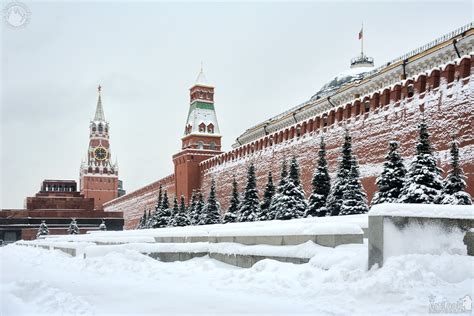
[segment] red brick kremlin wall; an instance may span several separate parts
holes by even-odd
[[[110,201],[104,204],[104,210],[107,212],[111,211],[122,212],[124,213],[124,229],[134,229],[138,224],[140,218],[146,208],[147,212],[150,208],[153,211],[157,201],[157,198],[160,185],[162,185],[163,190],[166,190],[169,197],[173,197],[175,194],[175,179],[173,174],[172,174],[137,190],[127,194],[112,201]]]
[[[360,165],[362,182],[370,201],[376,189],[375,179],[381,172],[389,141],[394,140],[400,142],[402,155],[408,163],[415,153],[415,146],[418,135],[417,125],[424,117],[428,125],[432,143],[439,165],[445,170],[449,170],[449,144],[452,134],[457,135],[460,146],[461,164],[467,177],[468,192],[474,196],[474,86],[470,79],[471,67],[470,58],[465,58],[456,65],[450,64],[440,70],[433,70],[428,76],[422,75],[418,76],[415,82],[409,80],[393,86],[371,96],[340,107],[327,113],[271,135],[276,142],[270,143],[270,135],[261,139],[205,161],[201,165],[202,190],[207,194],[212,176],[216,181],[217,195],[224,210],[228,206],[233,175],[238,180],[240,192],[245,188],[247,167],[251,161],[256,167],[258,189],[261,197],[265,186],[268,172],[272,170],[275,184],[279,179],[281,161],[296,156],[299,162],[303,187],[307,197],[311,191],[311,179],[317,160],[317,156],[321,135],[325,138],[328,161],[332,178],[334,178],[338,163],[345,127],[349,130],[352,137],[354,151]],[[409,86],[414,86],[414,96],[408,96]],[[301,135],[297,138],[296,131],[301,127]],[[367,113],[364,104],[369,104]],[[323,127],[325,120],[328,126]]]
[[[272,170],[275,184],[279,179],[281,161],[295,155],[300,163],[302,183],[307,196],[311,193],[311,178],[315,167],[321,135],[325,138],[329,165],[332,177],[334,177],[345,128],[349,129],[353,142],[353,148],[359,162],[363,186],[370,200],[376,190],[375,178],[380,174],[390,140],[398,140],[401,145],[400,151],[408,164],[415,153],[415,145],[418,135],[417,125],[424,118],[429,126],[431,140],[439,164],[444,170],[449,170],[449,144],[452,134],[457,135],[460,146],[461,164],[467,177],[468,192],[474,195],[474,87],[470,76],[474,68],[469,57],[465,57],[456,64],[451,63],[438,70],[434,69],[427,75],[418,75],[415,80],[405,80],[367,96],[296,125],[207,160],[200,164],[200,180],[202,190],[207,196],[212,176],[217,182],[217,194],[223,210],[228,206],[232,177],[236,177],[241,192],[245,186],[247,167],[252,160],[256,167],[260,197],[266,182],[267,173]],[[145,208],[149,209],[155,205],[160,182],[167,189],[170,196],[174,194],[174,175],[170,175],[136,191],[104,204],[105,211],[124,211],[125,229],[134,229]],[[302,131],[298,137],[296,130]]]

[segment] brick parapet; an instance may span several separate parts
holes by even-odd
[[[424,116],[428,124],[432,142],[440,167],[449,170],[449,144],[452,134],[456,134],[460,143],[461,163],[467,177],[468,191],[474,195],[474,137],[473,139],[474,114],[472,110],[473,98],[473,87],[469,77],[452,79],[446,73],[440,77],[440,86],[430,86],[422,93],[414,92],[413,96],[404,95],[403,89],[391,89],[386,91],[398,98],[397,94],[391,91],[400,91],[399,99],[391,99],[388,104],[378,104],[371,98],[361,100],[374,107],[367,113],[361,113],[355,117],[344,117],[340,121],[335,114],[338,110],[331,110],[328,116],[336,117],[327,126],[303,130],[299,137],[292,132],[296,127],[277,133],[278,141],[270,145],[264,138],[201,163],[201,174],[202,190],[207,194],[211,177],[217,180],[217,194],[223,208],[227,208],[232,177],[236,177],[240,190],[244,189],[246,178],[246,168],[252,160],[256,165],[258,186],[261,194],[265,184],[268,171],[273,171],[275,183],[279,180],[280,162],[294,155],[298,157],[301,167],[302,183],[307,196],[311,190],[311,180],[317,159],[320,137],[325,136],[330,173],[334,178],[345,128],[350,131],[353,141],[353,147],[361,168],[362,183],[370,199],[376,190],[375,179],[380,174],[387,150],[389,140],[398,140],[401,146],[400,150],[403,157],[409,162],[415,153],[415,146],[418,135],[417,125]],[[350,106],[351,111],[361,101],[356,99]],[[412,84],[423,79],[420,75],[415,81],[406,81]]]
[[[398,107],[402,101],[408,101],[412,100],[415,93],[415,86],[419,98],[423,99],[426,91],[430,91],[439,87],[440,82],[440,78],[445,80],[447,84],[453,83],[455,79],[464,83],[468,83],[473,65],[471,65],[471,56],[466,56],[457,62],[455,66],[451,63],[442,66],[429,72],[428,75],[424,74],[420,74],[415,77],[400,81],[400,82],[363,97],[355,99],[351,103],[340,105],[321,114],[304,121],[256,140],[227,152],[221,154],[200,163],[201,172],[226,162],[232,161],[252,154],[263,149],[304,135],[313,132],[317,133],[336,124],[344,124],[351,123],[351,119],[359,120],[366,119],[371,112],[378,113],[378,109],[383,108],[391,104]],[[409,93],[411,87],[413,87],[413,93]]]
[[[161,184],[164,191],[165,189],[170,197],[175,196],[175,180],[174,173],[139,189],[104,204],[104,210],[107,212],[120,211],[124,213],[125,229],[134,229],[138,224],[138,219],[142,216],[144,211],[154,209],[157,201],[158,191]]]

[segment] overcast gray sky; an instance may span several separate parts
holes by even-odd
[[[363,20],[366,52],[379,65],[422,45],[471,21],[473,13],[471,1],[381,3],[377,2],[231,3],[181,3],[120,1],[64,3],[24,2],[30,10],[30,22],[22,28],[11,28],[2,23],[1,38],[1,198],[0,208],[22,208],[25,197],[36,193],[43,178],[78,179],[80,162],[88,147],[88,125],[96,106],[96,86],[102,84],[105,115],[111,126],[112,156],[118,157],[120,178],[129,192],[171,173],[173,169],[171,156],[178,151],[189,104],[188,89],[196,78],[202,60],[208,80],[215,85],[216,108],[225,151],[229,149],[235,138],[247,128],[306,100],[335,75],[349,68],[349,59],[359,54],[358,34]]]

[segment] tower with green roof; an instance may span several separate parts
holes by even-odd
[[[201,66],[201,69],[194,84],[190,87],[190,104],[184,130],[184,134],[181,139],[182,143],[182,147],[180,152],[172,157],[175,167],[175,191],[177,196],[183,195],[188,202],[190,198],[193,190],[199,190],[200,186],[200,178],[199,163],[221,153],[221,136],[215,110],[214,99],[214,87],[208,83]]]

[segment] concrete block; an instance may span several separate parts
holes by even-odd
[[[361,228],[363,231],[363,238],[368,238],[368,234],[369,230],[368,227],[366,228]]]
[[[384,261],[384,225],[390,223],[401,230],[410,225],[418,225],[421,227],[428,226],[437,226],[448,232],[452,231],[454,229],[459,229],[466,232],[464,239],[469,255],[474,255],[474,239],[469,231],[474,225],[474,220],[470,219],[436,218],[423,217],[405,216],[369,216],[369,234],[368,263],[369,270],[373,265],[377,264],[381,267]]]
[[[309,258],[300,258],[290,257],[286,257],[286,262],[292,263],[295,264],[303,264],[309,262]]]
[[[247,255],[237,255],[237,266],[244,268],[249,268],[253,266],[253,264],[257,262],[255,256]]]
[[[170,237],[166,236],[165,237],[161,237],[162,242],[161,240],[161,242],[166,243],[170,243],[172,242],[172,238],[174,237]]]
[[[340,235],[334,235],[334,247],[345,244],[362,244],[363,242],[363,234],[342,234]]]
[[[335,247],[335,236],[333,235],[317,235],[316,238],[316,243],[322,246],[331,247]]]
[[[467,248],[467,254],[470,256],[474,256],[474,232],[468,231],[465,235],[465,236],[463,241]]]
[[[256,244],[274,245],[279,246],[284,244],[284,236],[256,236],[255,239]]]
[[[234,242],[246,245],[255,245],[256,243],[256,237],[254,236],[235,236],[234,241]]]
[[[219,236],[217,237],[209,237],[209,242],[212,243],[231,243],[235,242],[236,238],[237,237],[231,236]]]
[[[186,238],[184,237],[171,237],[171,242],[176,243],[184,243]]]
[[[161,252],[160,254],[159,252],[157,257],[163,262],[170,262],[179,261],[180,255],[179,253],[165,252]]]
[[[368,256],[368,268],[370,269],[373,265],[377,264],[380,268],[383,264],[383,259],[384,230],[383,232],[384,216],[369,216],[369,233]]]
[[[228,264],[243,268],[249,268],[259,261],[266,259],[270,259],[282,262],[287,262],[297,264],[301,264],[309,262],[308,258],[279,257],[273,256],[246,255],[236,254],[238,255],[229,254],[213,253],[209,253],[209,257],[222,262]]]
[[[208,242],[209,239],[208,236],[191,236],[186,238],[186,242]]]
[[[76,256],[76,249],[74,248],[57,247],[56,247],[53,247],[54,250],[59,250],[70,255],[74,257]]]
[[[236,255],[228,254],[214,253],[210,253],[209,256],[214,259],[230,265],[238,266],[237,260],[237,256]]]
[[[312,241],[316,243],[317,239],[316,235],[289,235],[287,236],[283,236],[282,245],[297,245],[305,243],[308,241]]]

